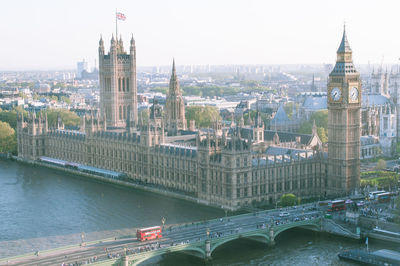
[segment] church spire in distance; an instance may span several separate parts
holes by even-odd
[[[180,130],[186,130],[186,121],[185,116],[184,101],[181,94],[180,90],[179,81],[176,73],[175,60],[173,59],[172,71],[169,85],[169,89],[166,100],[166,107],[165,107],[167,115],[166,114],[167,120],[167,130],[169,136],[176,136]]]
[[[179,82],[177,77],[175,64],[175,60],[173,59],[172,71],[171,76],[169,90],[169,94],[172,95],[180,95],[180,89]]]

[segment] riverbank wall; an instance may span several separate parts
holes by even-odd
[[[233,211],[238,211],[227,206],[216,205],[206,201],[197,198],[192,196],[182,194],[172,191],[165,190],[158,188],[152,187],[147,185],[130,182],[108,178],[93,174],[83,172],[73,169],[66,168],[37,161],[23,159],[19,157],[15,156],[9,157],[0,157],[2,159],[8,159],[17,161],[17,162],[29,165],[43,167],[67,173],[77,176],[88,178],[98,182],[107,183],[117,186],[128,187],[162,195],[165,196],[184,200],[211,207],[219,209]]]

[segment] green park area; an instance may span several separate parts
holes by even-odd
[[[400,181],[399,174],[395,172],[387,171],[369,171],[365,172],[361,172],[361,178],[360,185],[363,189],[369,186],[371,188],[377,187],[379,189],[390,190],[395,187],[399,187],[400,185]]]

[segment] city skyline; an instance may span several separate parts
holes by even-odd
[[[110,44],[111,35],[115,33],[115,9],[125,14],[127,21],[119,21],[118,31],[127,47],[132,34],[136,41],[138,66],[168,65],[174,56],[179,65],[260,64],[320,64],[333,62],[335,58],[330,51],[337,49],[339,44],[337,40],[341,34],[345,20],[349,39],[355,52],[354,57],[359,64],[376,63],[398,63],[400,55],[397,48],[400,44],[400,40],[393,37],[394,28],[400,21],[396,14],[398,4],[394,1],[375,2],[369,1],[358,3],[339,1],[332,3],[323,3],[313,0],[300,2],[294,1],[283,1],[279,3],[270,3],[259,1],[219,1],[215,3],[206,0],[199,3],[176,1],[165,3],[161,1],[137,2],[116,1],[115,6],[105,5],[106,1],[62,1],[55,3],[45,0],[32,2],[24,1],[8,2],[0,12],[1,28],[4,40],[0,50],[0,70],[25,70],[70,69],[76,67],[76,62],[85,59],[92,63],[97,57],[97,50],[93,49],[102,34],[107,50]]]

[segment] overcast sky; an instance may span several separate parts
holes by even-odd
[[[49,69],[72,69],[76,67],[76,62],[84,58],[93,63],[97,56],[99,38],[102,33],[108,51],[112,32],[115,34],[115,9],[126,15],[126,21],[120,21],[118,27],[127,48],[131,34],[135,37],[137,49],[137,62],[139,66],[162,65],[170,65],[174,56],[178,65],[223,64],[309,64],[334,63],[336,53],[342,34],[344,21],[346,21],[347,36],[353,52],[355,64],[369,63],[380,63],[383,57],[384,63],[398,63],[400,55],[400,1],[314,0],[195,0],[128,0],[124,1],[88,0],[15,0],[2,2],[0,13],[0,70]]]

